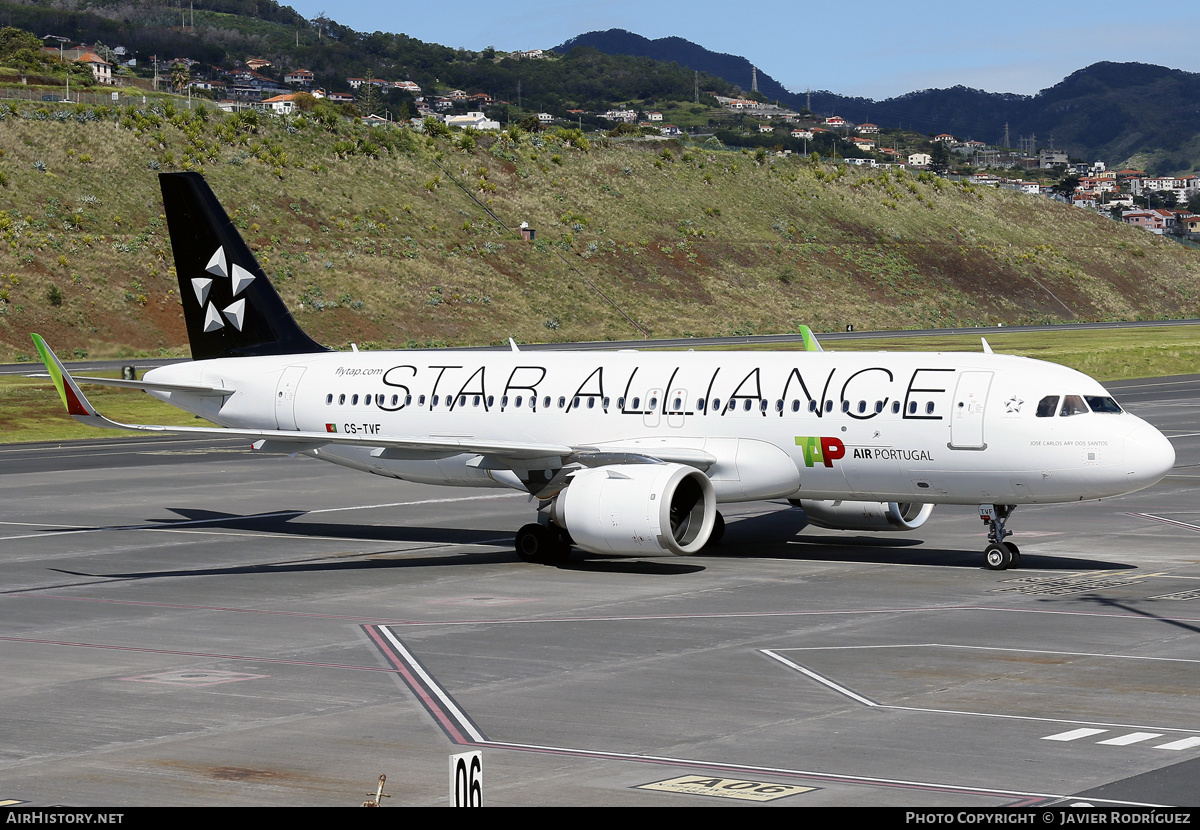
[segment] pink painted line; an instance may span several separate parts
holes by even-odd
[[[474,745],[459,727],[457,720],[452,717],[439,700],[412,671],[409,665],[392,647],[381,634],[377,626],[364,626],[364,630],[403,679],[410,689],[434,718],[453,743],[464,745]]]
[[[127,646],[120,646],[90,643],[31,638],[0,636],[0,641],[33,644],[39,644],[107,650],[112,650],[229,660],[236,660],[330,668],[371,671],[394,672],[385,667],[303,661],[214,653],[195,652]]]

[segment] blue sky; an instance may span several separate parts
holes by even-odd
[[[1036,93],[1076,70],[1101,60],[1151,63],[1200,72],[1200,3],[1177,2],[1155,7],[1111,0],[1014,0],[1000,5],[929,0],[911,5],[876,0],[812,4],[767,0],[751,3],[663,0],[523,0],[513,3],[460,0],[451,4],[384,2],[380,0],[293,0],[289,5],[309,19],[321,12],[354,30],[400,32],[425,41],[476,50],[490,45],[502,50],[549,48],[583,32],[620,27],[650,38],[678,35],[714,51],[744,56],[794,92],[810,88],[880,99],[920,89],[961,84],[996,92]]]

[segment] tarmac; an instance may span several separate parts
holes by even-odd
[[[254,455],[243,443],[159,438],[0,446],[0,804],[23,806],[254,805],[357,806],[386,778],[384,806],[441,806],[449,802],[451,755],[481,750],[485,805],[1003,807],[1065,804],[1200,806],[1200,506],[1200,375],[1109,384],[1120,403],[1165,431],[1177,449],[1177,467],[1163,482],[1145,491],[1100,502],[1020,507],[1008,525],[1023,553],[1019,570],[983,569],[984,529],[973,507],[940,506],[926,525],[911,533],[855,534],[800,527],[802,514],[780,501],[725,506],[725,541],[698,556],[617,558],[582,553],[558,567],[518,560],[511,537],[535,510],[519,492],[428,487],[367,476],[305,458]]]

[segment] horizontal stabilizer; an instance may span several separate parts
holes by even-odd
[[[236,390],[230,387],[219,387],[120,379],[83,376],[71,376],[75,382],[79,382],[112,387],[136,389],[144,391],[176,392],[185,393],[206,397],[225,397],[233,394]],[[24,375],[31,378],[46,378],[53,377],[48,372]]]

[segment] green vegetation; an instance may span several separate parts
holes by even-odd
[[[128,437],[139,433],[98,429],[80,424],[65,412],[52,380],[5,376],[0,378],[0,432],[5,443]],[[208,422],[164,404],[139,391],[91,385],[86,388],[88,399],[105,415],[124,422],[165,424],[175,426],[211,426]]]
[[[1166,326],[1116,329],[987,334],[986,339],[996,353],[1024,356],[1068,366],[1103,381],[1120,379],[1163,376],[1195,373],[1200,367],[1200,326]],[[917,351],[962,352],[981,351],[980,334],[830,340],[822,344],[829,351],[871,351],[912,352]],[[740,347],[764,351],[775,349],[803,349],[803,343],[787,345]]]
[[[85,347],[93,356],[188,354],[170,245],[161,211],[157,171],[202,170],[304,328],[329,345],[390,346],[621,339],[640,336],[632,321],[656,337],[787,332],[804,322],[818,330],[906,328],[1200,316],[1200,252],[1048,200],[900,171],[877,171],[726,149],[716,143],[587,138],[577,131],[424,134],[396,127],[367,127],[318,109],[289,120],[253,112],[231,116],[170,102],[142,108],[30,103],[0,106],[0,190],[0,361],[28,350],[28,331],[41,331],[60,352]],[[523,220],[537,230],[535,242],[523,242],[513,230]]]

